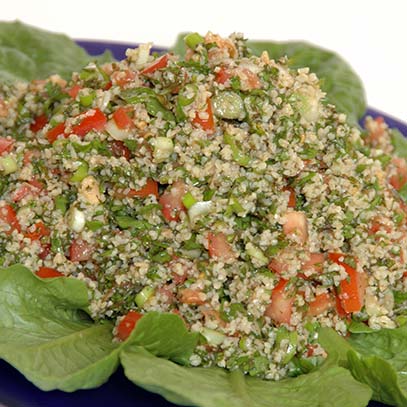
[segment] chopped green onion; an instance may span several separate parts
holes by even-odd
[[[297,350],[298,339],[298,335],[296,331],[288,331],[286,327],[282,327],[278,329],[276,336],[276,347],[280,349],[283,341],[285,342],[284,347],[285,354],[282,360],[282,364],[287,364],[294,356]]]
[[[151,287],[147,286],[146,286],[136,295],[135,300],[136,303],[139,308],[142,308],[147,300],[150,298],[151,298],[154,293],[155,289]]]
[[[70,182],[81,182],[88,174],[89,167],[87,163],[86,162],[82,162],[75,172],[73,174],[70,179]]]
[[[165,161],[166,160],[170,157],[174,150],[174,146],[173,142],[170,138],[164,137],[155,137],[152,141],[154,148],[153,154],[155,162],[160,163]]]
[[[193,50],[200,44],[203,43],[204,39],[201,35],[195,32],[196,33],[191,33],[185,36],[184,40],[187,47]]]
[[[246,252],[251,258],[253,260],[263,266],[268,265],[269,261],[262,251],[257,247],[255,246],[250,242],[248,243],[247,243],[245,248]]]
[[[64,196],[58,196],[55,198],[54,205],[55,203],[55,208],[60,211],[64,214],[66,213],[68,203],[68,199]]]
[[[89,107],[92,105],[96,95],[94,94],[96,93],[92,92],[91,93],[84,95],[80,95],[79,100],[80,104],[84,107]]]
[[[229,134],[225,133],[223,138],[224,142],[224,143],[229,145],[232,151],[232,156],[234,160],[235,161],[240,165],[244,167],[247,166],[250,162],[250,157],[242,152],[241,150],[236,143],[233,137]]]
[[[191,208],[197,201],[190,192],[187,192],[182,199],[182,202],[187,209]]]
[[[203,328],[201,332],[201,333],[205,338],[207,340],[208,344],[214,346],[218,346],[222,344],[223,343],[226,336],[224,334],[209,328]]]
[[[246,114],[243,101],[239,94],[235,92],[231,91],[225,91],[221,92],[212,99],[214,114],[218,117],[224,119],[231,119],[242,120],[245,118]]]
[[[18,170],[18,166],[16,161],[14,157],[7,155],[9,156],[0,157],[0,170],[6,175],[16,172]]]

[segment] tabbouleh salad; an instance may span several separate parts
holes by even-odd
[[[240,34],[225,38],[209,33],[204,38],[194,33],[186,37],[187,53],[184,60],[172,54],[150,54],[150,43],[127,51],[127,59],[102,65],[91,63],[67,82],[55,74],[46,80],[0,86],[0,265],[24,264],[42,278],[69,276],[85,281],[91,296],[90,314],[97,320],[108,318],[116,321],[116,340],[125,340],[144,313],[154,311],[177,313],[192,332],[200,332],[202,338],[190,359],[191,366],[218,366],[273,380],[308,372],[327,356],[323,348],[317,344],[316,328],[331,327],[345,337],[351,323],[360,322],[374,329],[397,327],[400,308],[395,307],[394,294],[406,291],[407,207],[397,193],[407,181],[406,161],[393,155],[388,126],[380,119],[367,118],[364,130],[348,125],[345,115],[326,102],[317,77],[306,68],[289,70],[286,58],[271,60],[265,51],[259,58],[252,55]]]

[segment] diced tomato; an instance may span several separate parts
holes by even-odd
[[[292,187],[288,186],[287,186],[283,188],[283,191],[289,191],[289,197],[287,206],[290,208],[295,208],[296,204],[296,200],[295,191]]]
[[[48,243],[46,244],[41,245],[42,249],[38,256],[41,260],[45,260],[48,255],[50,254],[51,250],[51,244]]]
[[[32,241],[36,240],[40,240],[42,237],[49,236],[50,234],[50,229],[44,225],[43,221],[38,221],[30,228],[28,232],[25,233],[25,237],[31,239]]]
[[[311,253],[310,252],[309,259],[302,264],[302,270],[312,270],[318,273],[322,273],[323,269],[323,264],[325,260],[325,255],[322,253]]]
[[[91,257],[95,250],[94,246],[90,244],[84,240],[79,238],[78,238],[74,240],[73,240],[70,246],[69,251],[69,257],[72,262],[88,261]]]
[[[160,297],[164,303],[169,304],[173,304],[175,301],[175,297],[173,292],[171,286],[166,285],[166,286],[161,287],[156,290],[157,293]]]
[[[323,294],[316,295],[315,299],[311,302],[310,301],[309,306],[307,314],[309,316],[317,316],[335,307],[335,301],[333,297],[327,293],[321,293]]]
[[[208,235],[208,247],[209,257],[217,259],[223,261],[228,261],[236,259],[236,255],[227,239],[226,235],[223,233],[219,233],[215,234],[210,232]]]
[[[359,312],[364,304],[365,292],[367,284],[367,276],[365,272],[358,273],[353,267],[341,260],[346,255],[339,253],[329,253],[329,259],[334,262],[343,267],[348,275],[348,277],[340,282],[340,287],[339,298],[343,309],[346,313]]]
[[[293,304],[295,299],[292,292],[286,291],[288,281],[281,278],[279,282],[272,291],[271,296],[271,302],[266,309],[265,315],[272,319],[275,323],[280,324],[290,324],[291,317],[292,313]]]
[[[73,99],[75,99],[76,98],[78,94],[81,89],[81,86],[78,84],[77,84],[66,90],[66,93]]]
[[[141,75],[149,74],[153,73],[158,70],[161,69],[165,68],[168,64],[169,59],[169,55],[167,54],[166,54],[161,57],[157,59],[149,66],[140,72]]]
[[[92,130],[101,131],[106,127],[107,119],[103,112],[97,108],[92,110],[92,114],[86,113],[84,117],[80,123],[72,128],[72,133],[77,135],[83,137]]]
[[[183,181],[176,181],[173,185],[168,187],[167,190],[163,193],[159,199],[159,202],[162,207],[162,211],[164,218],[168,221],[180,221],[180,213],[185,211],[186,209],[183,204],[182,199],[186,192],[186,187]]]
[[[397,173],[393,175],[389,178],[389,183],[398,191],[402,189],[403,187],[407,182],[407,162],[404,158],[394,157],[391,162],[396,169]]]
[[[10,152],[12,149],[14,144],[14,140],[13,139],[4,137],[0,137],[0,155],[4,153],[5,152]]]
[[[284,234],[289,237],[294,237],[298,240],[300,244],[304,244],[308,239],[308,224],[307,219],[305,213],[297,211],[291,211],[293,212],[288,212],[284,215],[284,219],[283,230]]]
[[[14,202],[18,202],[22,200],[24,198],[30,195],[33,197],[38,196],[38,195],[43,187],[43,185],[42,184],[38,185],[36,180],[36,183],[33,179],[32,181],[23,183],[12,195],[12,199]]]
[[[122,341],[126,340],[134,329],[137,323],[143,316],[143,315],[135,311],[129,311],[120,322],[117,327],[117,337]]]
[[[232,77],[230,70],[229,70],[225,67],[221,67],[219,71],[216,73],[215,80],[217,83],[224,84]]]
[[[127,70],[123,71],[116,71],[112,73],[111,78],[112,78],[112,82],[122,88],[133,81],[136,77],[136,75],[134,71],[130,70]]]
[[[31,163],[33,158],[35,158],[39,157],[40,153],[38,150],[26,150],[24,153],[23,159],[23,163],[25,166],[30,164]]]
[[[112,116],[114,121],[119,129],[128,129],[134,127],[134,124],[132,120],[129,116],[127,112],[127,109],[123,107],[119,107],[113,114]]]
[[[195,117],[193,120],[194,125],[198,125],[209,134],[213,134],[215,130],[215,125],[211,102],[209,98],[207,100],[205,112],[207,117],[201,119],[200,112],[196,112]]]
[[[379,116],[375,118],[376,126],[375,130],[371,131],[367,136],[365,140],[368,144],[375,146],[377,145],[384,134],[385,133],[384,118],[380,116]]]
[[[240,80],[242,90],[249,90],[258,89],[261,87],[261,83],[257,74],[246,68],[239,68],[235,70],[238,75]]]
[[[116,197],[120,198],[129,197],[129,198],[136,197],[146,197],[150,195],[155,195],[158,199],[158,183],[152,179],[147,179],[146,184],[140,189],[139,190],[131,189],[125,194],[119,191],[116,192]]]
[[[181,303],[195,305],[201,305],[205,303],[205,300],[202,299],[202,295],[201,291],[188,288],[184,288],[186,289],[181,290],[179,299]]]
[[[114,156],[119,158],[123,156],[126,160],[130,160],[131,156],[131,152],[124,143],[124,142],[118,140],[114,140],[111,144],[111,150]]]
[[[17,230],[19,232],[21,231],[21,227],[17,218],[16,213],[12,206],[10,205],[5,205],[1,207],[0,208],[0,222],[6,223],[6,224],[10,226],[10,229],[5,233],[10,234],[11,234],[13,230]]]
[[[288,269],[288,268],[287,264],[282,261],[281,261],[276,257],[272,259],[268,265],[268,268],[272,271],[278,274],[281,274],[287,271]]]
[[[39,277],[44,279],[47,278],[63,277],[63,274],[56,270],[56,269],[48,267],[40,267],[36,273],[35,274]]]
[[[60,135],[63,135],[65,138],[69,136],[65,133],[65,123],[60,123],[58,124],[47,132],[46,136],[48,140],[51,144],[55,142]]]
[[[368,231],[369,235],[373,235],[380,231],[384,231],[388,233],[392,232],[391,231],[391,227],[388,225],[387,225],[379,219],[375,218],[372,222],[370,227]]]
[[[33,123],[31,123],[30,128],[31,131],[33,132],[37,132],[44,128],[47,123],[48,123],[48,119],[46,115],[44,114],[40,115],[35,118]]]
[[[340,318],[343,318],[348,316],[348,315],[345,311],[342,306],[341,300],[339,297],[339,295],[336,295],[335,298],[335,304],[337,313]]]

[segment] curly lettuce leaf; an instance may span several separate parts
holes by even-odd
[[[136,384],[150,391],[160,394],[168,400],[179,405],[190,405],[204,407],[228,407],[232,405],[236,407],[310,407],[318,406],[343,407],[359,407],[366,406],[371,396],[371,390],[366,386],[356,381],[351,375],[349,371],[339,366],[339,361],[344,357],[344,353],[337,352],[338,344],[342,347],[347,345],[342,343],[343,339],[331,330],[325,330],[324,342],[329,350],[330,358],[318,369],[305,375],[276,382],[267,381],[246,376],[239,371],[230,372],[219,368],[201,368],[182,366],[152,354],[144,348],[133,343],[126,347],[121,354],[121,361],[127,377]]]
[[[17,21],[13,22],[0,22],[0,82],[29,81],[36,79],[43,79],[53,74],[58,74],[65,78],[69,78],[74,71],[78,71],[89,62],[93,60],[97,60],[104,62],[113,60],[111,53],[106,51],[102,56],[94,57],[89,56],[84,49],[79,46],[66,35],[54,33],[36,28]]]
[[[373,391],[373,399],[390,405],[399,406],[407,406],[407,326],[404,326],[393,330],[385,329],[372,333],[352,335],[349,340],[350,345],[354,348],[348,354],[349,368],[356,379],[369,385]]]
[[[263,41],[247,41],[247,46],[254,54],[259,56],[263,51],[267,51],[270,57],[276,60],[284,56],[288,56],[289,60],[289,66],[294,69],[303,67],[307,67],[319,77],[322,90],[328,95],[326,97],[328,102],[335,105],[339,111],[347,114],[348,119],[352,124],[356,124],[366,111],[366,98],[363,84],[360,78],[346,61],[334,52],[327,50],[306,42],[285,42]],[[180,33],[172,50],[181,55],[185,55],[186,49],[184,38],[187,33]]]

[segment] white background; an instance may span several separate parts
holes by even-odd
[[[171,46],[179,31],[197,31],[205,34],[208,30],[225,35],[235,31],[243,32],[249,39],[306,40],[336,51],[348,60],[365,83],[368,104],[407,122],[407,0],[380,1],[376,0],[279,0],[237,0],[233,1],[211,0],[109,0],[72,0],[68,1],[34,0],[2,0],[0,7],[0,20],[15,19],[50,30],[63,32],[75,38],[111,40],[129,42],[153,42],[157,45]]]

